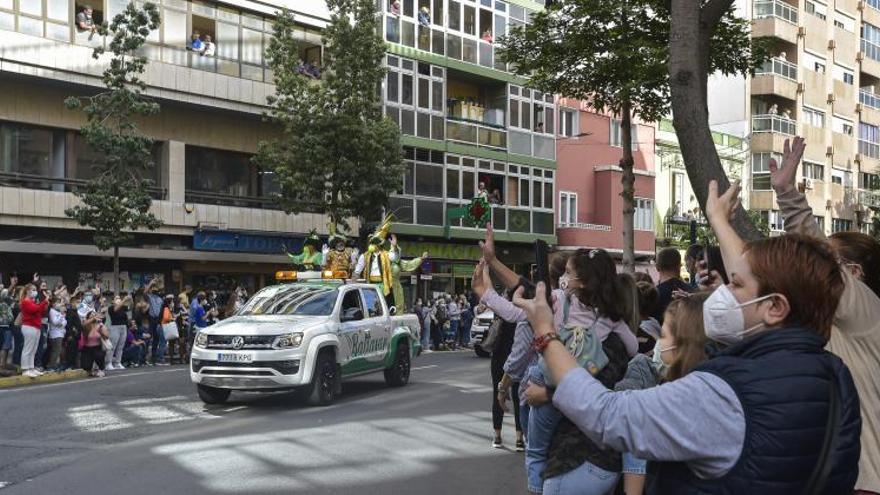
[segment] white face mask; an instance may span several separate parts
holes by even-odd
[[[742,340],[747,335],[764,326],[764,324],[760,323],[747,329],[745,327],[745,319],[742,308],[770,298],[777,294],[768,294],[740,304],[734,295],[726,285],[721,285],[706,300],[703,307],[703,315],[706,334],[709,339],[727,345],[732,345]]]
[[[567,291],[569,286],[570,278],[568,274],[565,274],[561,275],[558,281],[558,286],[561,290],[566,291]]]
[[[654,368],[661,376],[665,376],[666,372],[668,368],[668,364],[662,360],[662,353],[677,348],[674,345],[666,348],[661,348],[661,342],[657,340],[653,351],[652,360],[652,364]]]
[[[38,292],[35,290],[31,290],[30,292],[29,290],[28,297],[31,299],[36,299],[37,297]]]

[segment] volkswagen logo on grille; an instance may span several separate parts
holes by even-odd
[[[244,338],[241,336],[234,336],[231,342],[233,349],[239,350],[240,349],[244,346]]]

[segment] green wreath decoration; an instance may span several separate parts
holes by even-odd
[[[467,208],[466,215],[467,221],[471,224],[478,227],[483,227],[491,220],[491,207],[487,200],[481,197],[473,198]]]

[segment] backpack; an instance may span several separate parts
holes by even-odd
[[[435,316],[439,324],[445,323],[448,319],[448,309],[446,304],[442,303],[437,305]]]
[[[8,326],[12,324],[14,320],[13,312],[11,306],[7,302],[3,301],[4,302],[0,302],[0,326]]]

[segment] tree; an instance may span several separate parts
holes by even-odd
[[[622,195],[624,202],[624,266],[629,271],[634,271],[634,183],[631,123],[635,115],[645,121],[657,121],[669,111],[670,83],[667,68],[669,57],[669,13],[668,0],[572,0],[555,3],[533,17],[531,25],[515,29],[501,41],[503,56],[514,65],[516,74],[530,77],[529,85],[543,91],[580,99],[586,102],[598,113],[610,112],[620,117],[622,154],[620,164],[622,171]],[[728,13],[726,22],[731,26],[730,31],[721,33],[713,40],[719,48],[712,53],[715,66],[745,71],[751,67],[747,26]]]
[[[105,23],[96,29],[100,36],[113,35],[108,47],[112,57],[102,79],[106,90],[93,96],[69,97],[64,102],[70,110],[83,110],[87,121],[81,131],[89,146],[103,155],[104,163],[95,166],[96,177],[74,192],[82,203],[66,210],[66,215],[85,227],[94,229],[94,243],[102,252],[113,248],[114,292],[119,292],[119,247],[133,240],[133,232],[142,228],[154,230],[161,226],[161,221],[149,212],[152,199],[148,191],[153,182],[144,178],[144,172],[153,166],[152,153],[153,140],[141,134],[134,118],[156,115],[160,106],[143,95],[146,85],[138,76],[143,73],[147,59],[136,54],[152,30],[156,29],[160,22],[159,11],[153,3],[147,3],[140,9],[132,3],[109,24]],[[102,46],[94,50],[93,58],[98,59],[106,52]]]
[[[759,40],[748,41],[749,33],[745,27],[748,21],[733,16],[733,0],[670,0],[669,61],[668,67],[671,84],[673,122],[690,181],[701,208],[705,209],[709,181],[716,180],[719,184],[719,193],[729,188],[729,181],[723,169],[712,138],[708,120],[708,98],[707,94],[708,76],[713,73],[734,74],[752,70],[766,58],[766,44]],[[741,237],[748,240],[760,238],[762,234],[749,219],[744,209],[739,206],[731,223]],[[732,45],[742,50],[741,58],[728,56]]]
[[[380,25],[374,0],[326,0],[332,19],[323,33],[324,63],[321,83],[302,71],[301,46],[294,34],[295,25],[292,13],[286,9],[278,13],[274,26],[274,36],[265,54],[275,75],[276,94],[267,100],[271,108],[266,119],[280,126],[281,137],[261,142],[255,160],[261,166],[273,171],[281,189],[279,203],[288,214],[309,211],[327,214],[331,223],[348,231],[347,218],[377,215],[380,208],[387,206],[389,192],[399,189],[403,174],[402,153],[397,125],[383,115],[379,92],[385,73],[382,62],[386,47],[378,34]]]

